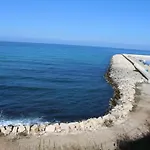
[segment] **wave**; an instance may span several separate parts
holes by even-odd
[[[37,124],[42,123],[44,122],[40,121],[40,118],[37,118],[33,119],[24,119],[22,120],[18,119],[6,120],[8,119],[4,120],[0,120],[0,125],[6,126],[11,125],[21,125],[21,124],[25,125],[32,124]]]
[[[6,126],[11,125],[22,125],[20,124],[27,125],[36,124],[45,123],[49,123],[45,121],[44,122],[42,118],[27,118],[13,119],[8,119],[4,117],[5,118],[0,118],[0,125]]]
[[[23,116],[17,119],[13,118],[14,119],[9,118],[3,114],[3,111],[1,111],[0,114],[0,125],[6,126],[11,125],[19,125],[24,124],[25,125],[32,124],[43,123],[43,117],[39,117],[35,118],[31,117],[27,118],[23,117]]]

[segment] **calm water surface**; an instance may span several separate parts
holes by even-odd
[[[76,46],[49,44],[14,43],[6,42],[0,42],[0,124],[13,124],[24,123],[51,122],[60,121],[65,122],[83,120],[92,117],[97,117],[103,115],[108,108],[110,99],[113,94],[113,91],[110,85],[106,83],[104,76],[107,70],[112,55],[119,53],[150,54],[150,51],[138,50],[119,49],[98,47]]]

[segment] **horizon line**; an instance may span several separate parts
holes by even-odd
[[[19,40],[21,41],[17,40],[0,40],[0,42],[3,42],[8,43],[6,42],[13,43],[22,43],[37,44],[46,44],[61,45],[76,46],[95,47],[101,47],[108,48],[123,49],[138,50],[144,50],[149,51],[150,49],[150,48],[139,48],[129,47],[129,45],[132,45],[133,47],[134,43],[133,45],[131,44],[120,44],[118,43],[118,45],[119,46],[104,46],[102,43],[102,45],[98,44],[83,44],[73,43],[69,43],[69,40],[68,43],[67,42],[66,44],[67,40],[63,42],[64,41],[58,42],[52,42],[48,41],[50,42],[38,41],[30,40],[32,41],[28,40]],[[113,44],[117,45],[117,44],[113,43],[108,43],[108,45],[111,44],[109,45],[113,45]],[[126,45],[126,47],[120,46],[119,45]]]

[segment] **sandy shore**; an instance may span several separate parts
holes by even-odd
[[[68,126],[72,125],[72,128],[69,128],[69,133],[61,132],[61,125],[57,126],[56,132],[47,132],[42,135],[38,134],[35,136],[31,136],[23,137],[12,142],[7,140],[12,137],[2,138],[0,142],[3,147],[8,150],[15,149],[38,149],[40,144],[41,147],[54,147],[55,144],[58,147],[64,145],[77,145],[83,147],[89,147],[94,144],[101,146],[105,149],[113,149],[115,148],[114,144],[119,135],[126,133],[131,136],[137,136],[142,132],[146,130],[145,121],[149,119],[149,112],[150,108],[148,99],[150,98],[150,94],[149,94],[147,89],[150,88],[150,84],[136,84],[138,83],[142,83],[147,81],[140,73],[136,71],[133,65],[121,55],[114,55],[111,61],[111,65],[109,71],[109,77],[113,82],[111,83],[115,89],[115,90],[119,90],[120,97],[116,97],[115,95],[113,100],[117,105],[111,109],[109,113],[103,117],[89,119],[85,121],[75,123],[79,125],[78,127],[73,124],[69,124]]]

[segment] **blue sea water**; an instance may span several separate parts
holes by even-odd
[[[109,101],[113,94],[113,91],[110,85],[105,80],[104,76],[109,66],[111,56],[117,53],[127,53],[146,54],[150,54],[150,51],[138,50],[120,49],[99,47],[77,46],[50,44],[42,44],[6,42],[0,42],[0,113],[0,124],[9,124],[49,122],[66,122],[83,120],[92,117],[102,116],[107,110],[109,106]]]

